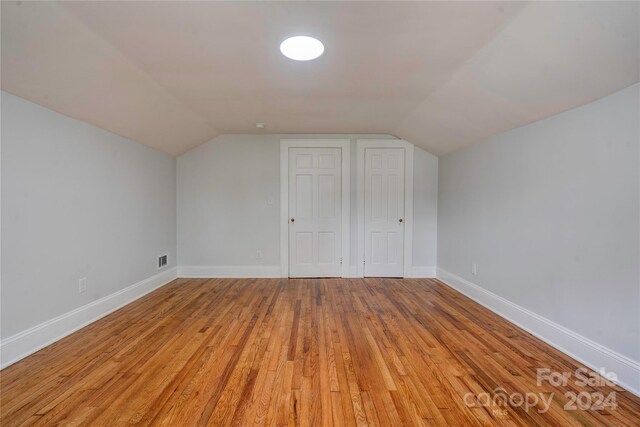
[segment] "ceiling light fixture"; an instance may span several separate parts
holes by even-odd
[[[324,51],[324,45],[317,39],[307,36],[295,36],[285,39],[280,45],[280,49],[283,55],[291,59],[299,61],[306,61],[315,59],[322,55]]]

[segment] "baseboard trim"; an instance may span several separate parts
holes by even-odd
[[[436,277],[445,284],[467,296],[497,314],[597,372],[603,369],[608,372],[615,372],[617,376],[619,385],[637,396],[640,396],[640,363],[583,336],[489,291],[479,286],[441,268],[437,268]]]
[[[185,278],[281,278],[281,268],[279,265],[275,266],[265,265],[249,265],[243,266],[178,266],[178,277]]]
[[[178,277],[185,278],[281,278],[281,267],[272,265],[248,265],[244,266],[178,266]],[[353,278],[357,277],[357,271],[355,266],[350,266],[348,278]],[[429,277],[435,277],[435,266],[434,269],[434,275]]]
[[[436,276],[436,267],[434,266],[413,266],[412,269],[412,273],[411,277],[414,278],[435,278]]]
[[[176,279],[178,269],[174,267],[141,281],[121,290],[54,318],[0,341],[0,370],[59,340],[109,314]]]

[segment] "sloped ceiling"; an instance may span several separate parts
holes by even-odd
[[[640,81],[640,3],[631,2],[309,2],[2,2],[2,90],[175,155],[224,133],[390,133],[439,155],[596,99]],[[316,61],[296,62],[283,57],[277,48],[284,37],[307,33],[324,41],[326,53]],[[255,122],[266,122],[266,130],[255,129]]]

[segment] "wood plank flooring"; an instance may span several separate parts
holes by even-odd
[[[640,425],[640,399],[618,387],[579,385],[573,377],[563,386],[554,386],[546,380],[537,386],[536,369],[574,373],[580,364],[437,281],[426,279],[179,279],[0,372],[0,425],[5,426],[30,425],[122,425],[129,424],[182,426],[201,425],[280,426],[523,425]],[[593,404],[614,392],[613,398],[600,408],[566,410],[574,395],[583,394],[578,402],[586,408],[586,395]],[[485,405],[501,391],[512,402]],[[531,408],[523,405],[518,395],[531,402]],[[539,396],[551,402],[545,412],[545,405]]]

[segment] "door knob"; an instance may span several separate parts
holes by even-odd
[[[295,222],[295,219],[293,218],[291,218],[290,222],[291,220],[291,223]]]
[[[399,219],[399,222],[402,223],[403,221],[403,219]]]

